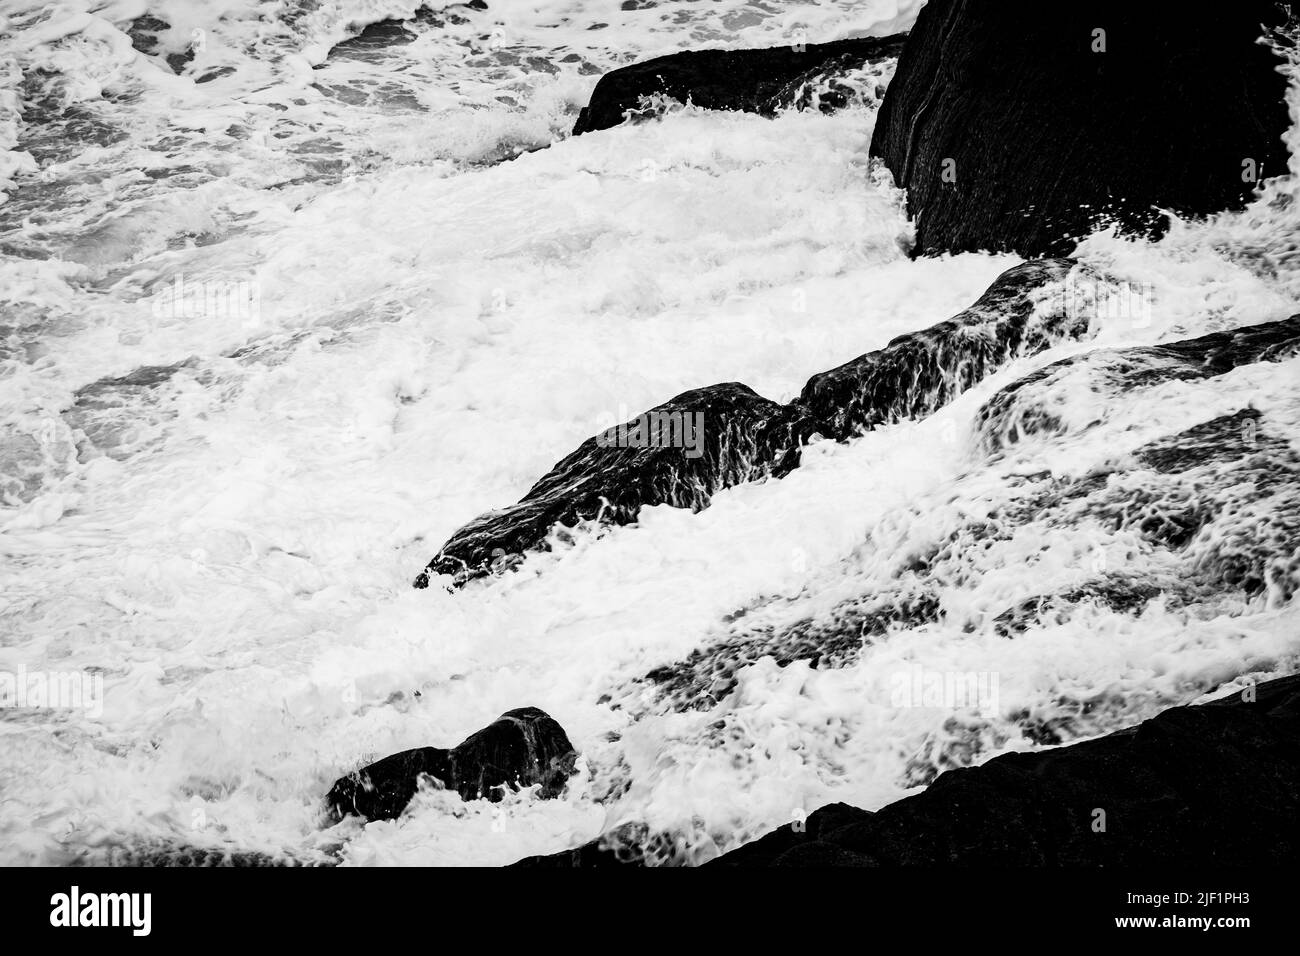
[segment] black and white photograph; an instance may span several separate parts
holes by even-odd
[[[211,915],[346,899],[374,915],[390,885],[455,910],[449,887],[478,869],[476,893],[596,894],[651,907],[656,893],[771,892],[797,878],[856,894],[874,926],[913,925],[952,894],[992,915],[1017,891],[1056,933],[1176,940],[1194,932],[1227,947],[1286,927],[1280,901],[1300,860],[1300,4],[1263,0],[1197,5],[1151,0],[0,0],[0,852],[7,923],[80,940],[192,937]],[[506,903],[474,924],[483,936],[525,920]],[[647,871],[704,868],[702,885]],[[302,928],[330,940],[332,916]]]

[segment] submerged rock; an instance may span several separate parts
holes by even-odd
[[[865,429],[906,418],[923,417],[938,409],[1015,357],[1035,354],[1068,337],[1077,337],[1087,330],[1087,321],[1074,306],[1074,297],[1065,293],[1044,298],[1044,287],[1065,281],[1075,264],[1071,259],[1049,259],[1024,263],[1003,272],[972,306],[951,319],[921,331],[898,336],[885,347],[810,378],[799,399],[819,421],[826,423],[829,436],[842,441]]]
[[[870,812],[840,802],[823,806],[797,825],[787,824],[704,865],[717,866],[967,866],[1272,865],[1295,862],[1300,846],[1292,821],[1300,809],[1300,676],[1290,676],[1247,688],[1200,706],[1172,708],[1135,727],[1057,749],[1002,755],[979,767],[955,769],[942,774],[923,792]],[[530,868],[636,867],[674,859],[655,845],[667,839],[635,824],[626,824],[577,848],[521,860],[515,866]]]
[[[1135,728],[1054,750],[1002,755],[981,766],[944,772],[926,791],[869,813],[836,803],[810,814],[801,833],[789,824],[710,863],[722,866],[1242,866],[1293,864],[1300,855],[1300,839],[1293,824],[1300,812],[1300,676],[1291,676],[1236,692],[1205,705],[1170,709]]]
[[[1086,3],[1042,3],[1035,0],[931,0],[921,11],[903,49],[876,122],[870,154],[883,159],[898,186],[907,190],[908,211],[916,222],[915,253],[924,255],[977,250],[1014,251],[1026,257],[1063,254],[1103,217],[1134,233],[1158,237],[1167,226],[1161,208],[1194,217],[1243,206],[1260,179],[1286,173],[1288,158],[1283,138],[1290,124],[1280,60],[1260,40],[1261,24],[1278,25],[1283,17],[1273,0],[1248,0],[1217,11],[1212,23],[1164,4],[1108,0]]]
[[[1284,359],[1299,328],[1289,320],[1152,347],[1096,350],[1030,374],[999,393],[985,408],[1002,409],[1005,396],[1018,396],[1026,413],[1065,394],[1073,406],[1092,403],[1073,419],[1069,436],[1054,431],[1007,462],[1000,444],[983,465],[892,515],[844,568],[794,594],[763,595],[719,621],[687,656],[668,660],[608,689],[608,697],[628,713],[664,713],[729,707],[728,698],[745,683],[745,670],[804,662],[815,670],[851,666],[894,633],[932,625],[951,631],[1030,641],[1077,618],[1081,625],[1140,615],[1154,602],[1158,619],[1195,622],[1239,616],[1255,606],[1281,607],[1300,591],[1300,455],[1291,447],[1296,424],[1279,395],[1259,395],[1265,410],[1250,407],[1131,442],[1135,405],[1161,419],[1182,401],[1227,408],[1242,397],[1239,381],[1221,375],[1235,366]],[[1040,744],[1058,744],[1109,730],[1123,701],[1065,692],[1057,714],[1046,721],[1034,713],[964,714],[933,744],[919,745],[902,778],[905,786],[922,785],[1019,735]],[[998,590],[996,600],[965,605],[944,598],[986,579],[1005,581],[1014,570],[1017,586]],[[1058,474],[1037,466],[1073,441],[1093,455]],[[1027,562],[1048,540],[1063,544],[1053,559]],[[1117,442],[1082,439],[1092,429],[1108,429]],[[1056,374],[1085,374],[1086,381],[1062,384]],[[969,501],[975,493],[982,504],[973,511],[953,502]],[[1157,387],[1176,378],[1187,385],[1173,391]],[[809,603],[812,593],[835,599]]]
[[[323,853],[307,856],[299,856],[286,853],[275,854],[229,846],[203,846],[150,838],[134,844],[106,849],[102,856],[97,854],[84,861],[85,865],[123,867],[225,868],[292,868],[336,865],[338,861],[336,857]]]
[[[329,52],[329,59],[372,59],[389,49],[414,42],[420,36],[416,28],[420,25],[437,28],[450,24],[463,24],[470,21],[459,13],[457,9],[487,9],[479,0],[465,4],[453,4],[441,9],[437,13],[424,6],[419,7],[409,19],[387,18],[364,25],[358,33],[334,45]]]
[[[1072,394],[1114,394],[1173,381],[1196,381],[1224,374],[1240,366],[1265,361],[1280,362],[1300,353],[1300,313],[1284,320],[1208,334],[1192,339],[1146,347],[1097,350],[1056,362],[1016,381],[993,396],[977,413],[977,427],[983,449],[992,453],[1032,435],[1063,432],[1068,428],[1059,414],[1058,396]]]
[[[193,43],[195,38],[186,31],[182,31],[156,16],[146,14],[131,21],[126,32],[135,50],[147,56],[155,58],[161,57],[174,74],[182,75],[187,65],[196,58]]]
[[[485,798],[495,802],[501,799],[500,787],[527,787],[540,784],[539,795],[544,798],[558,797],[573,772],[577,754],[560,724],[538,708],[528,707],[508,712],[449,751],[433,747],[417,748],[392,755],[337,780],[327,796],[327,804],[337,819],[353,813],[370,820],[393,819],[400,815],[417,792],[422,778],[427,776],[467,800]]]
[[[628,422],[590,438],[554,466],[517,504],[484,515],[455,533],[414,584],[426,588],[431,575],[449,574],[457,584],[516,562],[521,552],[542,547],[554,526],[572,527],[585,520],[617,525],[633,522],[642,506],[661,504],[701,511],[717,490],[770,475],[782,476],[797,465],[801,446],[817,431],[816,425],[800,407],[777,405],[735,382],[685,392]]]
[[[904,38],[902,34],[883,38],[848,39],[822,44],[797,44],[756,50],[711,50],[679,52],[617,69],[601,77],[587,107],[583,108],[572,132],[576,135],[619,125],[630,111],[641,109],[646,98],[665,97],[706,109],[740,111],[772,115],[781,108],[800,105],[807,87],[898,56]],[[829,95],[818,106],[829,110],[838,96],[845,99],[845,91],[828,90]]]
[[[890,631],[921,626],[940,618],[939,588],[932,586],[918,586],[914,580],[901,580],[878,592],[840,603],[828,613],[776,628],[751,622],[746,614],[731,624],[730,631],[724,638],[691,652],[685,659],[652,669],[642,680],[653,688],[653,693],[676,711],[713,708],[735,689],[738,672],[763,658],[770,658],[781,668],[797,661],[807,661],[815,668],[834,668],[858,659],[865,647],[876,642]],[[772,604],[790,605],[796,602],[776,598]]]

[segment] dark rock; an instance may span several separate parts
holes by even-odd
[[[412,43],[420,35],[416,27],[441,28],[448,24],[463,24],[471,21],[458,12],[459,9],[486,10],[488,6],[480,0],[474,0],[465,4],[452,4],[435,12],[427,7],[420,6],[409,20],[388,18],[365,25],[357,34],[336,44],[330,51],[329,59],[351,59],[372,60],[383,56],[387,49]]]
[[[143,366],[124,376],[100,379],[79,388],[74,394],[75,402],[62,413],[70,427],[79,431],[95,452],[120,460],[158,445],[167,425],[177,415],[176,404],[179,392],[186,381],[206,382],[208,373],[195,357],[167,366]]]
[[[620,125],[629,111],[641,110],[643,98],[661,95],[706,109],[740,111],[772,115],[782,106],[791,105],[801,84],[827,72],[849,71],[897,57],[902,46],[902,34],[883,38],[846,39],[829,43],[750,50],[712,50],[679,52],[615,70],[600,78],[587,107],[583,108],[572,132],[576,135]]]
[[[367,25],[356,35],[335,45],[330,52],[331,56],[343,56],[356,51],[409,44],[416,39],[417,34],[406,27],[405,22],[395,19],[385,19]]]
[[[1278,25],[1283,19],[1274,0],[1249,0],[1217,11],[1211,22],[1170,4],[1106,0],[1084,3],[1043,3],[1036,0],[931,0],[921,11],[903,49],[877,118],[870,154],[883,159],[899,187],[907,189],[908,209],[916,223],[916,255],[977,250],[1014,251],[1026,257],[1064,254],[1103,217],[1136,234],[1158,236],[1168,226],[1158,207],[1196,216],[1243,206],[1260,178],[1286,173],[1288,158],[1282,137],[1290,125],[1280,60],[1260,42],[1261,24]]]
[[[1043,288],[1052,282],[1063,282],[1075,264],[1070,259],[1050,259],[1019,264],[1000,275],[975,304],[953,318],[921,331],[900,336],[884,347],[809,379],[799,399],[817,420],[827,424],[829,437],[841,440],[884,423],[928,415],[974,385],[1014,357],[1034,354],[1067,337],[1077,337],[1087,330],[1087,322],[1071,306],[1069,295],[1055,296],[1044,310],[1035,308]]]
[[[516,862],[511,866],[526,868],[607,868],[630,867],[637,868],[645,866],[648,856],[653,857],[657,839],[646,826],[639,824],[624,824],[579,847],[553,854],[528,857]]]
[[[1142,465],[1164,474],[1180,474],[1213,461],[1227,463],[1264,450],[1272,457],[1279,457],[1288,453],[1286,442],[1260,431],[1261,412],[1250,407],[1231,415],[1221,416],[1164,439],[1157,440],[1137,450],[1134,455]]]
[[[761,103],[756,111],[762,115],[770,116],[787,109],[814,110],[828,114],[856,105],[876,109],[882,101],[896,61],[891,58],[864,60],[857,54],[841,54],[824,61],[790,81]]]
[[[581,846],[557,853],[524,858],[511,866],[523,868],[637,868],[654,865],[657,859],[670,866],[674,859],[670,835],[650,832],[645,825],[625,824]],[[770,839],[784,851],[794,852],[796,856],[782,860],[782,865],[869,865],[868,861],[858,855],[818,841],[818,835],[855,822],[870,819],[873,814],[845,804],[839,803],[823,807],[807,817],[801,832],[787,826],[762,839]],[[831,859],[838,860],[838,864],[825,863]]]
[[[782,477],[799,465],[801,447],[816,433],[842,441],[882,423],[933,412],[1014,357],[1033,354],[1066,337],[1082,335],[1088,325],[1065,294],[1064,281],[1075,265],[1071,260],[1057,259],[1022,264],[1004,272],[973,306],[953,318],[921,332],[900,336],[886,347],[811,378],[798,401],[783,407],[734,382],[686,392],[620,427],[589,439],[555,466],[516,504],[484,515],[457,531],[413,583],[416,588],[427,587],[432,576],[447,573],[455,584],[517,565],[523,552],[543,547],[556,525],[569,528],[589,519],[612,525],[632,524],[642,506],[662,504],[702,510],[718,490],[763,477]],[[702,442],[695,450],[664,438],[697,421],[703,415]],[[1061,281],[1063,294],[1053,297],[1046,287]],[[636,435],[644,436],[647,447],[636,447]],[[620,445],[619,434],[627,434],[631,440]],[[698,439],[688,427],[682,435]],[[670,423],[655,429],[653,421]]]
[[[230,846],[202,846],[155,839],[146,839],[134,844],[108,848],[103,860],[95,856],[85,861],[90,865],[104,865],[116,867],[230,868],[291,868],[337,865],[337,858],[323,853],[303,857],[282,853],[278,855]]]
[[[736,688],[736,673],[765,656],[783,668],[797,661],[809,661],[814,668],[836,668],[858,659],[864,649],[891,630],[917,627],[938,619],[941,610],[937,590],[916,589],[914,582],[904,580],[891,589],[842,602],[826,614],[774,629],[766,621],[753,625],[749,613],[732,622],[729,636],[693,651],[684,659],[652,669],[644,677],[676,712],[713,707]],[[788,599],[779,599],[772,604],[788,605]]]
[[[854,660],[881,633],[938,619],[971,632],[985,628],[1014,640],[1030,628],[1069,616],[1085,605],[1130,616],[1158,597],[1167,612],[1205,621],[1260,596],[1270,608],[1293,600],[1300,580],[1300,458],[1267,410],[1244,408],[1102,457],[1085,475],[1011,471],[998,482],[978,478],[988,506],[934,538],[896,548],[897,564],[870,577],[870,590],[792,627],[787,597],[768,597],[727,617],[725,632],[688,656],[611,690],[610,698],[633,714],[714,706],[735,687],[738,672],[761,657],[833,668]],[[1062,745],[1109,731],[1133,708],[1124,693],[1063,690],[1050,707],[1004,714],[1019,732],[979,714],[956,714],[916,747],[899,782],[905,786],[933,785],[934,800],[957,780],[973,784],[957,793],[958,807],[923,802],[916,815],[852,822],[873,834],[849,844],[817,813],[808,818],[806,831],[777,830],[768,856],[789,865],[894,865],[900,863],[1110,864],[1139,862],[1248,863],[1271,854],[1242,824],[1225,834],[1210,834],[1217,814],[1236,814],[1228,788],[1290,760],[1292,804],[1278,810],[1278,786],[1250,797],[1241,812],[1263,808],[1266,831],[1295,810],[1299,742],[1277,761],[1271,749],[1252,751],[1259,729],[1240,716],[1202,717],[1203,708],[1179,709],[1153,723],[1168,730],[1179,761],[1120,747],[1133,731],[1090,742],[1047,753],[1001,757],[976,770],[961,769],[1018,735],[1040,746]],[[1206,390],[1231,387],[1216,377],[1244,364],[1286,359],[1300,345],[1298,318],[1139,349],[1099,349],[1032,374],[1005,390],[1026,402],[1082,387],[1096,395],[1095,421],[1072,426],[1087,431],[1143,398],[1143,389],[1169,381],[1207,381]],[[1082,530],[1124,542],[1124,554],[1092,565],[1093,574],[1050,593],[1035,592],[1032,575],[1012,601],[952,619],[937,599],[945,588],[1007,566],[994,543]],[[675,865],[690,860],[673,835],[629,825],[575,850],[525,862],[531,866]],[[1285,703],[1293,723],[1272,736],[1294,738],[1300,716],[1300,689],[1293,680],[1260,687],[1261,714]],[[1089,844],[1079,833],[1097,807],[1108,812],[1111,845]],[[1174,776],[1177,764],[1207,768],[1204,798],[1193,775]],[[732,728],[721,719],[700,733],[724,741]],[[1079,780],[1064,754],[1102,755],[1079,764]],[[1204,858],[1177,855],[1206,837]],[[1085,383],[1061,383],[1061,374],[1086,374]],[[905,513],[895,519],[901,529],[914,524]]]
[[[1147,347],[1096,350],[1053,363],[1017,381],[998,392],[978,411],[976,424],[984,450],[994,452],[1036,434],[1063,432],[1064,426],[1051,411],[1053,395],[1060,395],[1067,378],[1079,375],[1087,380],[1090,390],[1119,394],[1172,381],[1195,381],[1222,375],[1242,365],[1265,361],[1282,361],[1300,353],[1300,313],[1281,321],[1213,333],[1193,339]]]
[[[170,24],[157,17],[147,14],[136,18],[130,23],[126,32],[132,43],[133,48],[146,55],[151,55],[156,51],[159,40],[159,35],[172,29]]]
[[[398,818],[417,791],[422,777],[428,776],[447,789],[456,790],[464,800],[485,798],[494,802],[501,800],[501,786],[526,787],[539,784],[541,798],[558,797],[574,769],[576,754],[562,727],[552,718],[535,707],[512,710],[450,750],[431,747],[419,748],[395,754],[339,779],[328,794],[327,803],[336,819],[354,813],[371,820]]]
[[[1252,408],[1222,416],[1136,450],[1134,457],[1141,468],[1136,481],[1105,488],[1081,512],[1106,527],[1134,529],[1148,544],[1176,551],[1184,563],[1181,585],[1210,593],[1238,590],[1249,596],[1271,591],[1270,600],[1279,606],[1292,599],[1300,582],[1300,457],[1287,441],[1272,434],[1270,421]]]
[[[572,527],[588,519],[616,525],[634,522],[642,505],[664,504],[701,511],[717,490],[770,475],[781,476],[797,466],[801,447],[817,430],[816,424],[798,406],[782,406],[735,382],[685,392],[629,422],[592,437],[555,465],[517,504],[482,516],[455,533],[414,584],[426,588],[430,575],[449,574],[457,584],[517,562],[520,553],[543,546],[553,526]]]
[[[1132,729],[1053,750],[1002,755],[981,766],[944,772],[929,789],[870,814],[827,807],[809,816],[803,834],[787,825],[710,863],[714,866],[814,865],[833,866],[1257,866],[1294,864],[1300,856],[1300,833],[1293,824],[1300,811],[1300,676],[1291,676],[1255,687],[1253,702],[1238,692],[1202,706],[1173,708]],[[1097,829],[1098,811],[1104,812],[1104,830]]]
[[[1165,596],[1168,604],[1177,595],[1151,581],[1116,574],[1105,576],[1063,593],[1036,595],[997,615],[993,622],[994,629],[1001,636],[1010,638],[1022,633],[1028,625],[1050,619],[1059,624],[1069,620],[1076,608],[1084,603],[1099,605],[1125,614],[1137,614],[1151,601],[1160,596]]]
[[[805,620],[790,616],[799,598],[766,596],[726,617],[692,653],[609,690],[621,706],[657,713],[714,708],[733,692],[743,671],[764,658],[780,667],[801,660],[820,670],[847,666],[891,631],[936,623],[969,631],[987,629],[1007,639],[1106,609],[1118,615],[1136,615],[1157,598],[1166,612],[1203,620],[1260,597],[1275,607],[1292,599],[1300,582],[1300,458],[1268,415],[1247,407],[1100,460],[1084,476],[1012,473],[981,490],[989,507],[935,538],[900,547],[877,541],[874,548],[896,554],[896,563],[861,592]],[[945,589],[1002,568],[999,543],[1081,532],[1098,544],[1085,560],[1093,575],[1041,592],[1032,575],[1008,605],[967,612],[954,621],[941,601]],[[1059,715],[1046,720],[1031,712],[1011,717],[1026,738],[1047,746],[1090,736],[1112,726],[1124,702],[1094,695],[1060,700]],[[942,770],[967,763],[982,751],[1006,744],[1006,733],[981,719],[946,730],[940,744],[919,747],[903,778],[913,785],[928,783]],[[1167,375],[1226,366],[1225,349],[1212,346],[1218,364],[1195,358],[1206,342],[1194,339],[1161,347]],[[1223,334],[1210,342],[1239,341],[1232,362],[1275,356],[1286,333],[1267,335],[1257,329]],[[1096,424],[1140,398],[1123,377],[1100,385]],[[1127,540],[1128,547],[1107,554],[1099,545],[1113,535]],[[899,516],[902,527],[914,523],[907,514]],[[1152,365],[1145,363],[1140,377],[1149,378]]]
[[[172,35],[175,31],[171,24],[155,16],[146,14],[133,20],[127,28],[127,34],[134,48],[144,55],[157,58],[160,54],[172,72],[178,75],[183,74],[185,67],[196,57],[188,36]],[[168,46],[172,48],[171,52],[163,53],[163,49]],[[174,48],[181,43],[185,44],[182,49]],[[168,42],[162,41],[165,35]]]

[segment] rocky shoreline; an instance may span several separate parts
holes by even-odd
[[[882,424],[929,415],[1008,363],[1069,339],[1084,339],[1107,281],[1061,256],[1102,222],[1134,235],[1158,237],[1168,224],[1163,209],[1197,217],[1244,205],[1261,177],[1285,169],[1285,82],[1258,34],[1284,19],[1272,3],[1245,3],[1213,31],[1145,7],[1112,2],[1081,8],[931,0],[910,35],[803,47],[675,54],[620,69],[603,77],[574,129],[575,136],[646,118],[666,97],[705,108],[767,113],[796,104],[799,84],[898,56],[870,149],[903,189],[917,228],[914,256],[985,250],[1018,252],[1031,260],[1007,271],[963,313],[812,377],[794,402],[780,406],[733,382],[685,392],[619,428],[621,436],[641,430],[641,444],[595,435],[556,465],[518,503],[482,516],[453,535],[415,583],[423,588],[443,574],[451,586],[520,567],[529,551],[555,547],[575,525],[634,523],[641,506],[664,504],[699,511],[721,488],[789,474],[809,440],[848,440]],[[1038,866],[1220,863],[1237,866],[1293,861],[1298,850],[1287,829],[1300,807],[1300,678],[1287,676],[1199,707],[1176,707],[1130,730],[1055,749],[1003,755],[979,767],[943,772],[924,792],[872,813],[836,803],[717,859],[717,865],[995,865]],[[1181,583],[1100,578],[1090,587],[1008,609],[997,619],[1004,637],[1086,598],[1138,609],[1157,595],[1178,602],[1180,587],[1291,598],[1295,592],[1300,460],[1249,407],[1142,449],[1110,478],[1063,489],[1048,476],[1028,479],[1007,510],[1014,522],[1084,513],[1129,523],[1187,569]],[[1282,361],[1300,352],[1300,314],[1286,320],[1143,349],[1097,350],[1048,366],[1002,389],[980,411],[981,449],[991,457],[1034,435],[1064,429],[1047,399],[1080,375],[1115,399],[1168,382],[1207,379],[1254,362]],[[938,602],[901,605],[884,595],[877,630],[856,617],[844,649],[834,632],[804,632],[706,648],[645,678],[677,708],[726,694],[736,669],[762,655],[829,665],[892,623],[924,620]],[[521,861],[522,866],[640,865],[656,836],[634,823],[576,849]],[[1209,554],[1205,529],[1239,502],[1243,487],[1251,501],[1271,501],[1282,529],[1271,539]],[[1194,482],[1198,493],[1181,518],[1144,511],[1144,498]],[[698,455],[662,439],[670,423],[702,413],[707,425]],[[1124,482],[1125,468],[1147,475],[1147,491]]]
[[[1172,708],[1133,728],[1059,748],[1006,754],[979,766],[947,771],[924,791],[872,812],[840,803],[828,805],[706,864],[726,867],[944,867],[1273,866],[1293,862],[1300,850],[1294,827],[1300,803],[1300,675],[1244,687],[1200,706]],[[572,850],[520,861],[516,866],[558,868],[644,865],[644,855],[627,828]]]
[[[1105,0],[1084,7],[1012,0],[929,0],[910,34],[748,50],[700,50],[650,59],[605,74],[576,120],[574,137],[652,119],[674,104],[771,116],[791,107],[832,112],[854,103],[880,103],[869,157],[901,189],[915,227],[914,258],[977,251],[1013,253],[1027,260],[1004,271],[969,308],[809,378],[796,399],[780,404],[735,381],[692,388],[586,440],[554,464],[519,501],[483,514],[451,534],[413,583],[455,589],[489,576],[527,572],[530,555],[563,547],[575,530],[635,525],[642,508],[659,505],[700,512],[725,488],[790,476],[813,441],[849,442],[876,428],[930,416],[1008,366],[1065,343],[1088,343],[1116,281],[1072,258],[1078,240],[1105,226],[1131,237],[1158,238],[1168,230],[1169,211],[1191,219],[1245,207],[1263,180],[1286,171],[1287,83],[1274,50],[1262,42],[1295,14],[1290,5],[1251,0],[1219,13],[1213,27],[1159,6]],[[1101,736],[1015,717],[1035,751],[1004,753],[974,767],[930,768],[907,784],[927,788],[873,812],[835,802],[711,860],[715,866],[1255,866],[1293,863],[1300,855],[1293,824],[1300,811],[1300,676],[1261,682],[1226,674],[1210,686],[1235,689],[1206,705],[1172,707],[1129,729]],[[678,714],[727,698],[741,669],[761,659],[836,668],[894,629],[934,623],[948,583],[985,573],[984,550],[1035,523],[1052,529],[1095,525],[1128,533],[1153,567],[1126,574],[1101,563],[1083,584],[994,609],[993,629],[1008,641],[1047,620],[1065,620],[1086,602],[1139,613],[1149,605],[1208,608],[1228,594],[1281,607],[1300,589],[1300,459],[1276,413],[1249,403],[1144,444],[1081,477],[1037,472],[989,479],[989,514],[972,518],[937,547],[904,556],[888,586],[843,601],[825,618],[779,629],[735,626],[717,641],[656,667],[634,681],[661,713]],[[1001,386],[977,411],[974,467],[987,466],[1032,440],[1072,437],[1165,386],[1209,382],[1248,366],[1286,361],[1300,354],[1299,314],[1143,347],[1082,350]],[[579,754],[558,721],[533,706],[509,711],[455,747],[423,747],[395,754],[339,777],[324,800],[328,819],[398,820],[423,788],[452,790],[465,800],[498,800],[505,789],[532,788],[541,800],[563,796]],[[519,861],[522,867],[652,866],[667,835],[633,820],[577,848]],[[410,40],[398,21],[383,21],[347,49]],[[140,860],[208,866],[219,854],[165,848]],[[106,385],[146,388],[169,367]],[[972,760],[988,745],[983,726],[970,729]],[[1258,673],[1284,673],[1291,660],[1261,660]],[[223,861],[258,866],[279,861],[251,853]],[[1087,409],[1063,409],[1061,396],[1089,396]],[[1184,687],[1190,700],[1211,688]]]

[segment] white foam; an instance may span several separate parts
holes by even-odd
[[[979,573],[943,594],[944,622],[896,632],[839,670],[761,662],[741,672],[738,693],[708,711],[660,714],[631,695],[628,682],[721,637],[724,616],[784,596],[759,614],[792,621],[888,583],[898,560],[988,510],[1015,469],[1081,474],[1116,452],[1254,402],[1295,442],[1294,362],[1238,372],[1081,422],[1069,441],[1030,443],[992,470],[970,448],[974,411],[998,388],[1044,363],[1099,345],[1144,344],[1294,312],[1298,271],[1281,246],[1295,214],[1266,198],[1246,213],[1179,227],[1160,244],[1092,238],[1084,258],[1152,292],[1151,320],[1099,319],[1095,339],[1014,364],[927,421],[886,427],[846,446],[817,444],[788,479],[727,490],[703,514],[648,508],[639,523],[527,561],[520,573],[449,593],[409,585],[448,534],[480,512],[509,503],[621,406],[643,409],[688,388],[736,379],[777,400],[794,396],[808,376],[964,309],[1015,257],[967,255],[910,262],[897,197],[867,174],[870,113],[788,114],[774,120],[678,109],[659,121],[566,140],[563,135],[597,73],[532,71],[474,51],[501,19],[511,52],[577,53],[596,68],[688,46],[773,43],[806,16],[817,38],[898,29],[920,4],[751,5],[662,5],[646,10],[496,2],[463,25],[427,31],[385,60],[323,61],[323,50],[355,26],[406,11],[403,3],[323,4],[303,19],[258,31],[242,4],[153,7],[179,29],[208,31],[190,78],[121,46],[122,27],[143,5],[60,7],[26,32],[22,69],[52,65],[127,138],[50,164],[39,177],[66,186],[56,218],[5,222],[5,240],[35,254],[0,260],[16,343],[0,371],[0,458],[21,460],[23,481],[3,487],[0,666],[103,672],[105,713],[6,713],[0,829],[6,862],[72,862],[154,838],[313,857],[342,838],[346,863],[495,863],[567,847],[629,820],[679,834],[682,859],[701,860],[832,799],[876,808],[915,785],[915,767],[983,759],[998,749],[1026,747],[1015,712],[1059,719],[1082,699],[1108,702],[1077,733],[1124,727],[1220,682],[1294,666],[1295,609],[1249,605],[1200,621],[1156,603],[1139,617],[1098,608],[1005,641],[986,618],[1045,587],[1078,584],[1099,549],[1116,561],[1133,545],[1125,536],[1031,526],[989,552]],[[400,822],[321,832],[318,807],[331,781],[364,760],[416,745],[452,745],[508,708],[536,704],[560,720],[586,760],[564,799],[467,805],[434,794]],[[888,705],[888,675],[912,666],[1001,674],[1001,709],[986,722]],[[192,315],[156,306],[178,277],[185,283],[256,282],[256,311]],[[551,147],[484,168],[506,141]],[[171,368],[148,381],[103,383],[147,366]],[[374,93],[369,104],[349,104],[325,85]],[[224,65],[235,73],[195,86],[192,74]],[[508,86],[518,105],[488,105]],[[1265,249],[1267,269],[1237,250]]]

